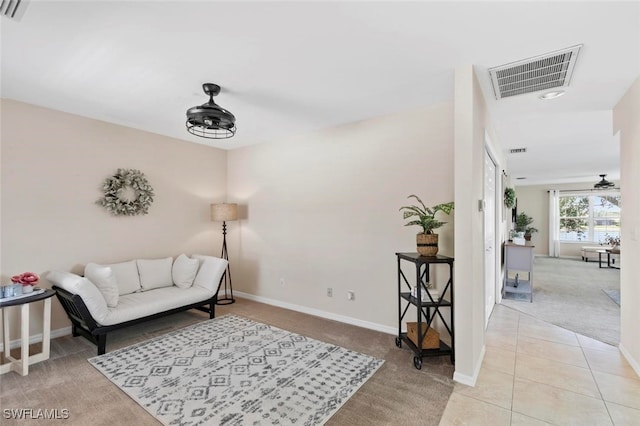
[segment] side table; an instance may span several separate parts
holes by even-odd
[[[0,302],[0,310],[2,311],[3,327],[3,339],[5,359],[10,362],[0,365],[0,374],[4,374],[11,371],[15,371],[21,375],[26,376],[29,370],[28,366],[48,359],[50,354],[51,303],[51,297],[55,295],[55,290],[45,289],[43,293],[11,300]],[[38,301],[44,301],[42,352],[29,356],[29,308],[31,304]],[[8,308],[14,306],[20,306],[21,316],[21,359],[14,359],[10,354],[10,333]]]
[[[620,252],[619,250],[615,251],[611,249],[603,249],[601,250],[597,250],[598,254],[598,258],[599,268],[603,268],[602,263],[603,263],[602,256],[604,254],[606,254],[607,258],[607,263],[606,267],[608,268],[615,269],[620,269],[620,267],[618,267],[614,266],[615,262],[615,259],[612,259],[611,256],[613,254],[618,254],[618,256]]]

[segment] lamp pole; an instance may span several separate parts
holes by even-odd
[[[231,204],[224,203],[220,204],[211,204],[211,219],[214,221],[222,221],[223,242],[222,246],[221,259],[229,260],[226,240],[227,228],[226,221],[230,221],[237,220],[237,204]],[[217,297],[217,305],[226,305],[235,303],[233,292],[230,268],[230,263],[228,263],[223,277],[224,283],[224,294],[222,297]],[[221,280],[216,293],[219,293],[222,287],[223,283]]]

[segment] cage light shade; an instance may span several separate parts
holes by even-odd
[[[219,106],[213,101],[213,97],[219,94],[220,90],[220,86],[212,83],[205,83],[202,90],[210,97],[207,103],[189,108],[186,113],[187,119],[186,124],[186,128],[189,133],[200,137],[212,139],[224,139],[232,137],[236,133],[235,117],[231,112]]]
[[[237,209],[238,205],[235,203],[222,203],[218,204],[211,204],[211,220],[220,222],[221,221],[232,221],[237,220],[238,216],[237,213]]]

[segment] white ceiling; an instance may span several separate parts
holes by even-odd
[[[600,172],[615,180],[619,177],[619,140],[612,133],[612,109],[640,72],[640,2],[394,2],[351,2],[75,1],[30,1],[21,20],[0,19],[2,41],[1,96],[195,142],[227,149],[303,134],[350,122],[452,100],[455,67],[472,64],[476,67],[500,141],[505,148],[528,147],[528,153],[507,156],[512,177],[527,177],[518,183],[597,181]],[[583,43],[572,81],[565,96],[551,101],[540,101],[535,93],[496,101],[486,69],[564,48]],[[223,86],[216,102],[236,115],[238,132],[232,139],[212,141],[187,134],[184,124],[186,108],[206,102],[201,86],[206,81]]]

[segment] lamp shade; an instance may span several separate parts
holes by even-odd
[[[237,213],[237,209],[238,205],[234,203],[223,203],[219,204],[211,204],[211,221],[232,221],[237,220],[238,216]]]

